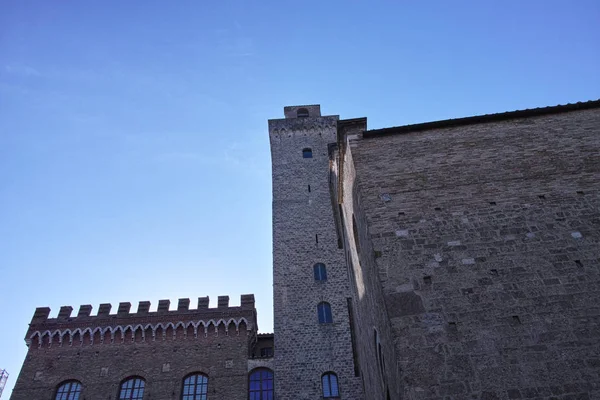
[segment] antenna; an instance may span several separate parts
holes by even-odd
[[[1,397],[9,375],[7,371],[4,369],[0,369],[0,397]]]

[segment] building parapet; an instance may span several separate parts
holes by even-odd
[[[170,300],[160,300],[156,311],[150,312],[150,301],[139,301],[137,313],[131,313],[131,302],[119,302],[116,314],[111,314],[112,305],[107,303],[100,304],[97,315],[91,316],[92,305],[81,305],[76,316],[72,316],[73,307],[67,306],[61,307],[56,318],[50,318],[50,307],[36,307],[25,340],[28,345],[47,346],[78,343],[84,344],[124,342],[129,340],[133,342],[153,340],[157,338],[186,338],[192,335],[195,337],[222,334],[229,335],[233,330],[238,335],[242,332],[249,334],[256,332],[256,312],[254,294],[241,295],[240,306],[229,307],[229,296],[219,296],[217,308],[209,308],[209,297],[199,297],[197,309],[189,309],[190,300],[186,298],[179,299],[176,310],[170,311]]]

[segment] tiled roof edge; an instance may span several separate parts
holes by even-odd
[[[505,112],[501,113],[489,114],[460,118],[435,121],[423,123],[371,130],[364,131],[363,138],[369,138],[387,135],[421,131],[432,129],[443,128],[483,123],[502,121],[512,119],[530,117],[596,108],[600,108],[600,99],[583,102],[571,103],[563,105],[552,106],[528,109]]]

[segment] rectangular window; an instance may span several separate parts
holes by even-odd
[[[271,347],[265,347],[260,350],[260,353],[261,357],[272,357],[273,355],[273,348]]]

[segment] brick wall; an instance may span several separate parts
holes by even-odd
[[[249,349],[256,339],[256,314],[253,295],[244,295],[241,307],[228,307],[227,297],[220,297],[220,307],[188,310],[184,300],[177,311],[168,311],[168,302],[161,301],[158,312],[148,312],[149,302],[141,302],[137,313],[129,314],[128,303],[121,303],[118,313],[90,316],[91,306],[82,306],[77,317],[70,317],[71,307],[63,307],[57,318],[48,318],[50,310],[46,308],[37,309],[26,337],[29,344],[28,352],[15,386],[11,400],[52,400],[61,381],[76,379],[83,387],[81,398],[86,400],[118,398],[119,383],[130,376],[142,376],[146,382],[144,398],[157,399],[180,399],[183,380],[189,373],[200,372],[208,375],[208,392],[211,399],[247,398],[248,360]],[[208,298],[201,298],[199,304],[208,306]]]
[[[594,109],[532,117],[352,140],[351,150],[357,177],[359,196],[376,259],[404,386],[404,399],[427,399],[600,398],[600,110]]]

